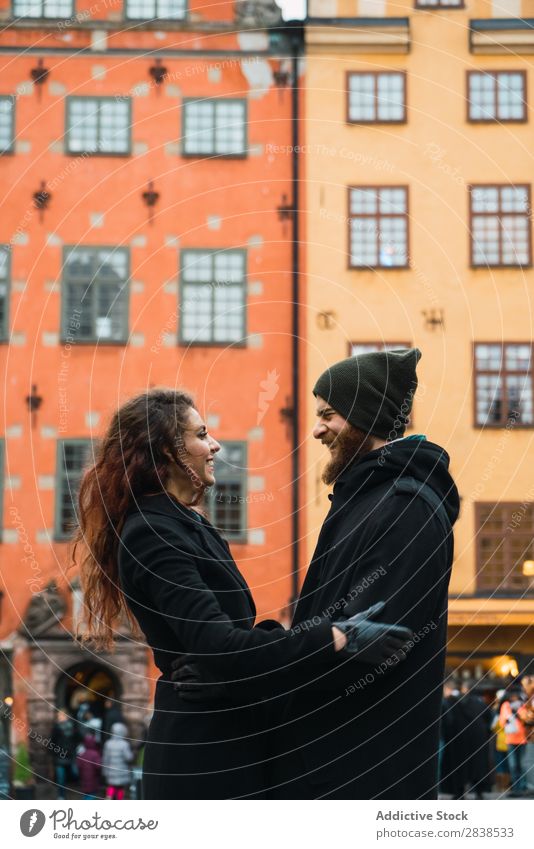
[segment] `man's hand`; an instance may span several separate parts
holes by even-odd
[[[204,665],[200,666],[190,660],[189,656],[183,655],[174,660],[171,664],[173,671],[171,677],[174,688],[185,701],[195,702],[227,700],[229,694],[225,684],[218,681]]]
[[[408,650],[406,644],[413,635],[409,629],[404,627],[386,623],[378,623],[370,621],[383,610],[385,603],[379,602],[370,608],[347,619],[333,622],[332,624],[346,635],[347,643],[344,651],[366,663],[380,663],[394,657],[398,660],[403,659]]]

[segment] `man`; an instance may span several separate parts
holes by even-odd
[[[491,709],[477,694],[470,683],[464,682],[460,693],[452,681],[445,684],[441,728],[443,744],[440,790],[444,793],[451,794],[454,799],[466,798],[467,792],[471,791],[477,799],[483,799],[483,790],[489,790],[490,764],[490,752],[489,748],[492,718]]]
[[[397,654],[374,666],[341,654],[335,668],[310,680],[295,680],[278,699],[273,715],[274,756],[271,763],[270,792],[271,798],[389,798],[437,798],[437,762],[447,620],[447,593],[453,554],[452,526],[459,514],[459,495],[448,470],[447,452],[420,435],[403,438],[417,383],[416,366],[421,354],[415,349],[363,354],[339,362],[321,374],[314,389],[318,419],[313,435],[327,447],[330,457],[322,478],[327,485],[334,484],[331,504],[295,610],[293,628],[304,628],[318,617],[328,616],[335,620],[364,611],[384,599],[386,604],[373,619],[408,627],[414,633],[408,655]]]
[[[526,696],[526,701],[523,706],[519,708],[518,715],[524,725],[526,738],[526,743],[524,749],[523,766],[526,782],[526,790],[529,795],[534,794],[534,674],[528,674],[522,676],[521,683]]]
[[[367,353],[344,360],[323,372],[315,386],[317,422],[313,434],[331,453],[322,480],[334,486],[330,507],[295,610],[293,627],[340,608],[348,601],[351,614],[383,599],[387,602],[378,619],[406,626],[414,633],[412,649],[402,663],[381,664],[373,669],[352,659],[340,659],[336,670],[295,689],[284,701],[276,733],[277,756],[272,764],[272,795],[278,798],[399,799],[436,798],[439,728],[445,656],[448,587],[453,557],[452,527],[459,513],[458,491],[448,471],[449,459],[445,451],[421,435],[403,437],[417,384],[416,367],[422,353],[417,349]]]

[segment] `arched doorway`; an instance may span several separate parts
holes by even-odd
[[[56,707],[67,713],[79,724],[79,731],[88,712],[95,718],[103,721],[107,710],[106,705],[116,705],[121,696],[121,687],[118,679],[110,667],[90,660],[71,666],[62,673],[58,679],[56,686]]]

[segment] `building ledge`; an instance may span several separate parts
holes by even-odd
[[[308,18],[305,22],[305,40],[308,54],[313,54],[409,53],[410,48],[410,21],[408,17],[366,18]]]
[[[474,19],[470,20],[469,45],[471,53],[488,55],[503,54],[509,55],[520,54],[534,54],[534,18],[505,18],[503,19]]]
[[[526,625],[534,626],[534,598],[487,598],[479,596],[475,597],[449,598],[449,612],[448,621],[450,626],[461,625],[476,626],[483,625]]]

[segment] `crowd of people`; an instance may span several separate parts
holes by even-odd
[[[81,703],[75,717],[69,716],[65,711],[59,710],[52,730],[51,739],[53,743],[54,777],[58,799],[66,799],[67,784],[74,784],[84,799],[106,798],[112,800],[121,800],[125,798],[133,779],[132,769],[142,756],[142,749],[135,754],[128,740],[128,728],[119,707],[107,699],[102,718],[94,714],[89,703]]]
[[[507,798],[534,797],[534,674],[526,674],[505,689],[497,692],[493,701],[489,701],[471,685],[465,682],[460,684],[452,678],[445,682],[441,725],[440,792],[455,799],[466,798],[468,793],[481,800],[488,793],[506,794]]]

